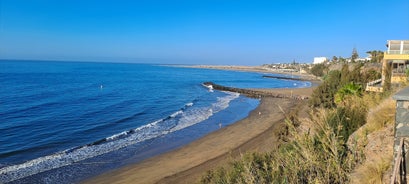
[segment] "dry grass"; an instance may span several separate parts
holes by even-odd
[[[385,175],[388,177],[387,173],[390,169],[392,163],[393,127],[395,115],[395,107],[396,103],[393,99],[389,97],[380,102],[380,103],[369,110],[366,124],[351,136],[349,142],[353,142],[365,147],[365,154],[366,160],[354,170],[350,176],[351,183],[385,183]]]
[[[368,114],[367,120],[367,124],[365,128],[368,134],[381,129],[385,127],[385,126],[393,123],[394,122],[396,107],[396,103],[392,98],[388,98],[383,101],[377,106],[369,111]]]
[[[382,183],[386,172],[390,167],[392,154],[384,150],[386,137],[390,134],[390,127],[394,121],[395,103],[391,98],[384,99],[385,95],[373,94],[365,94],[361,97],[357,96],[348,98],[336,108],[328,109],[315,109],[310,117],[302,120],[292,119],[287,122],[287,134],[290,138],[277,149],[265,154],[252,153],[245,155],[240,159],[227,166],[209,172],[202,179],[202,183]],[[299,123],[312,125],[312,129],[307,131],[301,131],[296,127]],[[370,136],[377,132],[381,132],[375,138]],[[371,150],[374,155],[368,155]],[[361,165],[356,169],[357,164]]]
[[[251,153],[244,155],[241,159],[234,161],[229,165],[208,172],[201,180],[202,183],[345,183],[349,181],[348,174],[356,164],[361,159],[360,150],[356,152],[351,151],[346,145],[344,128],[347,128],[349,122],[342,118],[337,118],[343,115],[349,115],[353,121],[355,113],[346,113],[342,110],[334,109],[330,110],[326,109],[320,109],[313,115],[303,123],[313,124],[314,130],[307,132],[299,132],[292,121],[287,122],[289,136],[293,138],[285,143],[277,149],[265,154],[255,153]],[[358,105],[352,111],[361,109]]]
[[[378,106],[378,105],[384,98],[384,94],[380,93],[366,93],[362,96],[362,100],[366,103],[369,108],[372,108]]]
[[[384,183],[385,179],[385,173],[390,169],[391,165],[392,155],[389,155],[381,157],[381,155],[370,162],[364,165],[359,166],[358,168],[354,174],[351,178],[351,183],[373,184],[380,184]]]

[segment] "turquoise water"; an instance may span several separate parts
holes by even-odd
[[[0,141],[0,182],[31,183],[70,183],[79,181],[89,177],[130,163],[134,163],[158,154],[174,149],[216,130],[220,121],[225,126],[243,118],[259,104],[258,99],[250,99],[235,93],[209,90],[201,85],[204,81],[211,81],[223,85],[242,88],[281,88],[310,86],[308,82],[278,80],[263,78],[261,73],[240,72],[186,68],[146,64],[35,61],[13,61],[1,60],[0,65]]]

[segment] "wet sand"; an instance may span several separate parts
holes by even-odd
[[[233,124],[223,128],[185,146],[176,150],[148,159],[137,164],[127,166],[111,172],[106,173],[86,181],[84,183],[197,183],[206,171],[221,165],[225,164],[233,158],[250,151],[256,151],[263,152],[268,151],[277,147],[279,143],[279,137],[285,123],[286,114],[293,110],[298,105],[306,104],[307,101],[281,98],[275,98],[267,97],[262,99],[260,105],[250,113],[248,117]],[[253,89],[286,94],[294,94],[310,96],[312,92],[312,88],[301,88],[299,89]]]

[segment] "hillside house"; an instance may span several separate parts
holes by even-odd
[[[382,61],[382,78],[378,80],[371,82],[367,84],[366,91],[370,91],[381,92],[383,91],[383,87],[385,84],[386,80],[390,80],[390,84],[398,84],[402,82],[406,82],[408,78],[406,75],[406,70],[409,69],[409,40],[387,40],[387,49],[384,53],[384,57]],[[390,74],[390,79],[386,77],[389,72]],[[381,83],[381,85],[377,84]]]

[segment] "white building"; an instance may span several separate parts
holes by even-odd
[[[320,64],[326,61],[327,60],[329,60],[325,57],[314,57],[313,65],[314,64]]]

